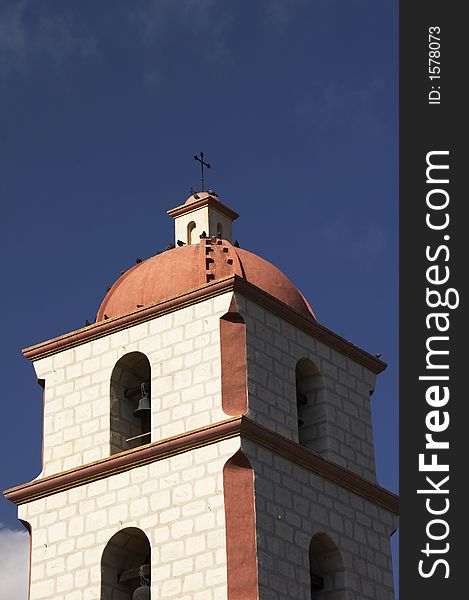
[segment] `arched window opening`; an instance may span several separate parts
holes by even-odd
[[[187,226],[187,241],[188,245],[192,244],[194,242],[193,238],[194,234],[194,231],[196,227],[196,223],[192,220]]]
[[[223,239],[223,226],[219,221],[217,224],[217,237]]]
[[[342,557],[335,543],[324,533],[319,533],[314,536],[311,541],[309,551],[311,594],[311,600],[347,600],[344,566]]]
[[[151,549],[149,541],[144,532],[136,528],[125,528],[114,535],[107,544],[102,555],[101,566],[101,600],[149,600],[151,596],[150,588],[151,578]]]
[[[296,370],[296,391],[299,443],[316,452],[320,452],[325,449],[324,444],[326,432],[326,410],[323,381],[319,370],[315,364],[308,359],[302,359],[297,363]]]
[[[111,388],[110,392],[111,402],[111,438],[110,442],[112,455],[151,442],[151,369],[149,361],[144,354],[137,352],[132,352],[125,355],[116,363],[111,376]]]

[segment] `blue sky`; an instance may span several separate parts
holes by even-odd
[[[212,165],[207,182],[240,215],[234,232],[242,246],[265,257],[287,273],[304,293],[322,323],[388,362],[372,400],[379,483],[397,491],[398,396],[397,211],[397,2],[390,0],[145,0],[130,2],[2,0],[0,7],[0,184],[3,270],[1,366],[4,389],[1,482],[3,488],[33,479],[40,471],[42,399],[31,365],[20,355],[21,348],[83,326],[86,319],[92,321],[108,286],[139,257],[146,258],[173,240],[173,224],[165,211],[185,201],[190,186],[199,187],[199,173],[192,154],[203,150]],[[5,536],[20,528],[14,506],[1,499],[0,520]]]

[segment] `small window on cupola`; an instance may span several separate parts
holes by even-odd
[[[196,223],[192,220],[187,226],[187,242],[190,246],[195,241],[193,238],[195,234]]]
[[[110,429],[111,433],[110,446],[111,455],[143,445],[151,441],[151,391],[150,387],[151,375],[151,368],[147,357],[139,352],[132,352],[125,355],[116,363],[111,376],[110,403]]]
[[[223,233],[223,226],[219,221],[217,224],[217,237],[222,239],[224,238]]]

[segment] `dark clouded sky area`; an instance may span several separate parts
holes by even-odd
[[[98,2],[91,0],[1,0],[0,7],[0,171],[2,283],[2,343],[0,348],[3,388],[1,449],[2,453],[1,484],[3,488],[34,479],[41,469],[42,397],[31,366],[21,355],[19,349],[83,326],[86,319],[92,321],[108,286],[139,257],[147,258],[173,240],[173,223],[165,211],[185,201],[191,185],[199,188],[199,172],[192,155],[202,149],[212,165],[207,182],[228,206],[240,213],[234,231],[242,246],[270,260],[290,277],[309,300],[320,322],[389,363],[387,371],[379,379],[372,403],[379,483],[397,492],[397,313],[397,2],[390,0],[153,0]],[[0,520],[5,536],[20,528],[13,505],[0,500]]]

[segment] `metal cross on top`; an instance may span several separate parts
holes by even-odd
[[[205,162],[204,160],[204,156],[203,152],[200,152],[200,158],[198,155],[194,155],[195,160],[200,162],[201,166],[201,191],[204,191],[204,166],[208,167],[206,168],[211,168],[209,163]]]

